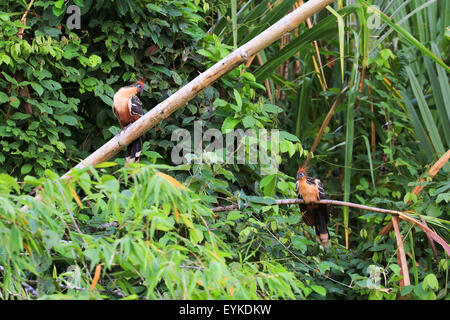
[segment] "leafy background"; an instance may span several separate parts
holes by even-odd
[[[148,111],[207,68],[300,5],[301,1],[169,1],[120,0],[110,1],[1,1],[0,6],[0,145],[0,298],[5,299],[358,299],[448,299],[448,258],[438,245],[435,258],[424,233],[404,221],[400,225],[410,270],[411,286],[401,287],[395,233],[378,234],[391,219],[391,215],[335,207],[330,226],[333,246],[326,252],[315,242],[313,229],[302,224],[298,206],[273,206],[273,198],[295,198],[295,171],[304,161],[333,102],[345,86],[349,86],[332,117],[309,164],[310,175],[321,177],[331,198],[397,210],[412,210],[448,241],[448,204],[450,196],[447,165],[432,179],[427,179],[427,170],[450,147],[450,107],[448,75],[448,4],[440,1],[358,1],[354,4],[337,1],[332,10],[326,10],[261,52],[248,66],[239,66],[150,131],[140,165],[124,168],[122,155],[97,167],[75,171],[71,180],[63,183],[59,177],[121,130],[110,109],[115,90],[145,76],[147,89],[140,97]],[[175,165],[171,162],[172,134],[179,127],[194,132],[194,121],[202,121],[203,127],[221,130],[259,128],[280,130],[279,173],[264,176],[259,165],[210,164],[213,154],[204,152],[203,163]],[[68,29],[66,8],[73,3],[81,8],[81,29]],[[213,213],[209,208],[232,203],[251,204],[247,209]],[[410,192],[422,177],[424,189],[419,195]],[[366,7],[374,3],[385,15],[377,16]],[[36,186],[43,198],[41,202],[33,197]],[[25,25],[19,22],[30,3]]]

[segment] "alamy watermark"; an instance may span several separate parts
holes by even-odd
[[[172,134],[171,140],[177,142],[171,153],[171,161],[176,165],[191,163],[196,164],[230,164],[253,165],[259,165],[261,174],[263,175],[274,174],[278,172],[279,154],[279,130],[253,129],[253,128],[245,130],[241,129],[229,130],[224,134],[219,129],[209,128],[205,132],[201,121],[194,121],[193,138],[191,132],[185,129],[177,129]]]
[[[75,5],[69,5],[66,11],[66,13],[71,15],[67,18],[66,24],[67,26],[70,30],[75,29],[81,29],[81,11],[79,6]]]

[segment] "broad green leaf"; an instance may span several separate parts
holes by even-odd
[[[134,57],[132,55],[125,51],[122,51],[120,55],[120,57],[125,63],[129,65],[134,66],[135,62]]]

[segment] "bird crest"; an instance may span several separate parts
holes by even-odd
[[[145,84],[145,80],[147,79],[143,78],[145,79],[140,78],[142,79],[136,81],[133,85],[133,87],[135,87],[140,91],[138,92],[143,92],[144,90]]]
[[[146,79],[140,79],[142,80],[137,80],[134,84],[135,86],[139,84],[143,86],[144,86],[145,82]]]
[[[307,177],[307,167],[305,166],[300,166],[297,172],[296,179],[299,180],[304,177]]]
[[[297,174],[301,172],[305,174],[306,176],[308,169],[308,167],[304,166],[300,166],[297,172]]]

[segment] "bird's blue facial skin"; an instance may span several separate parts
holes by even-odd
[[[137,84],[136,86],[139,90],[141,93],[143,90],[143,86],[141,84]]]
[[[301,179],[304,175],[304,174],[305,173],[301,172],[297,174],[296,178],[297,180]]]

